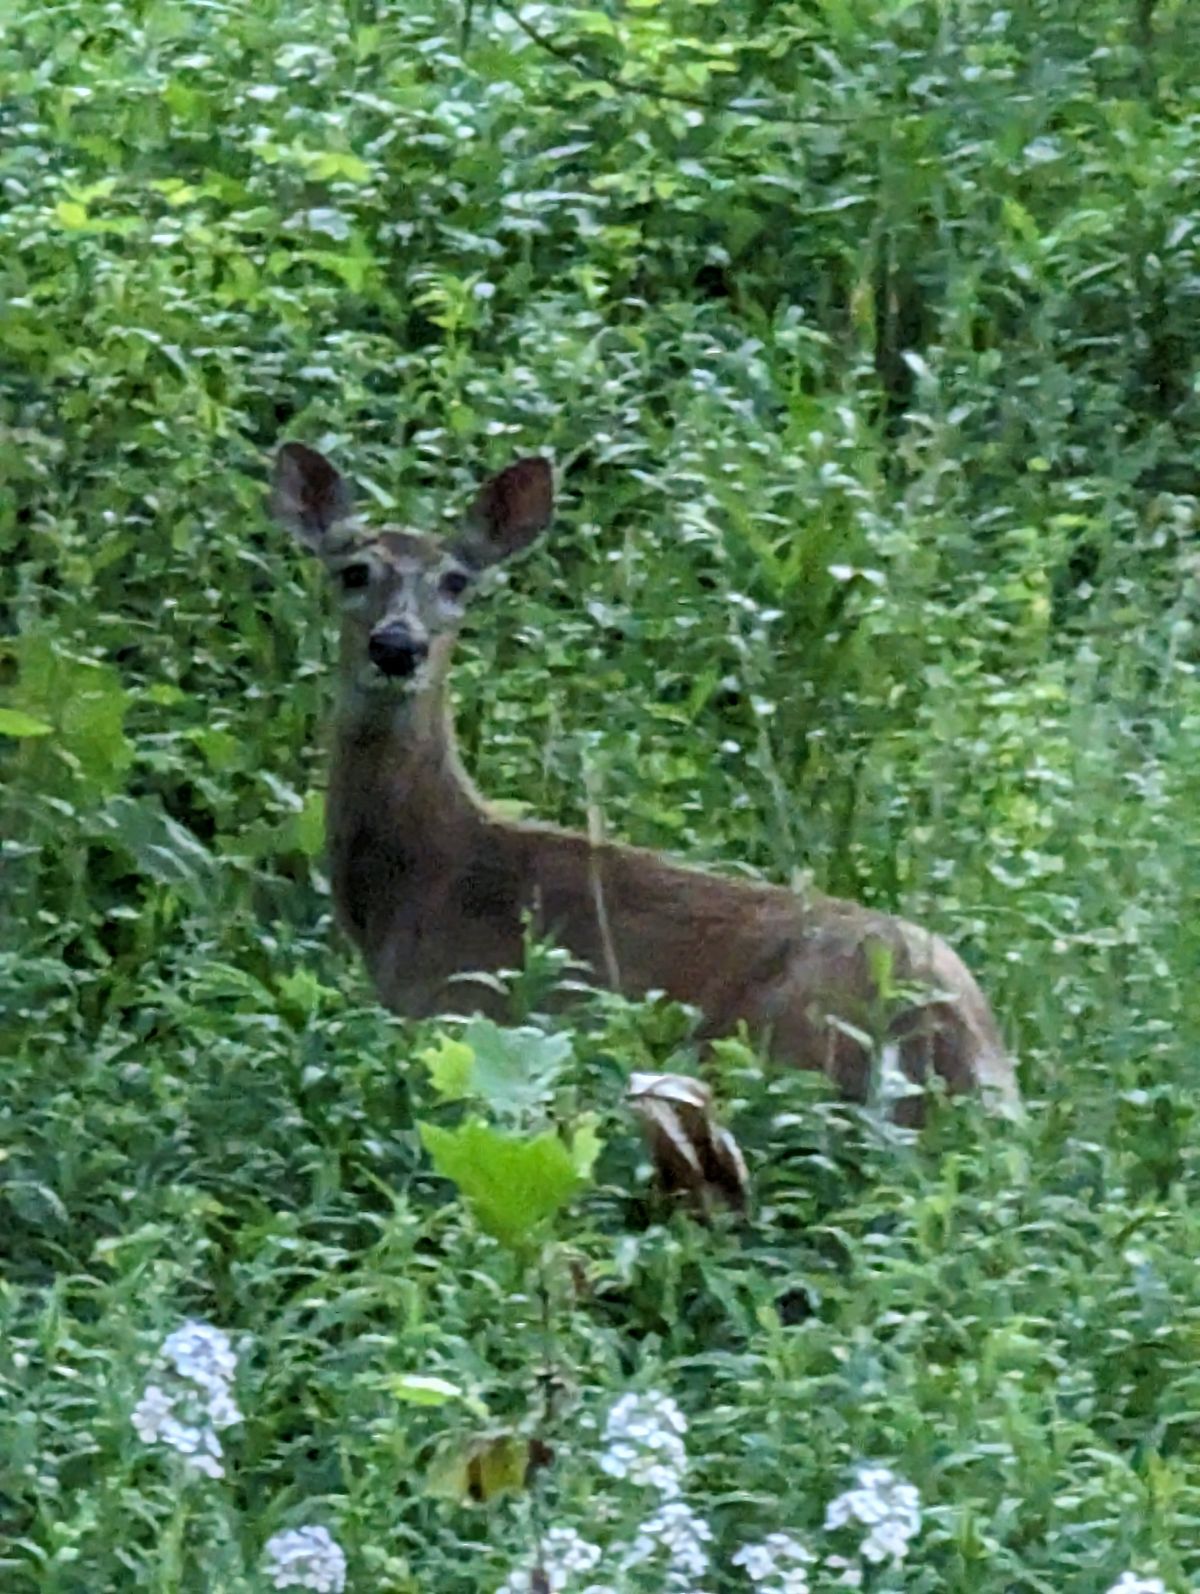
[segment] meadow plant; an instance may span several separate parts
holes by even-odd
[[[264,1551],[264,1569],[274,1589],[310,1589],[317,1594],[340,1594],[346,1583],[346,1562],[344,1553],[325,1527],[312,1525],[283,1531],[267,1540]]]
[[[887,1468],[866,1463],[857,1468],[855,1485],[831,1501],[825,1515],[825,1530],[830,1533],[856,1524],[867,1529],[858,1548],[862,1559],[877,1564],[889,1559],[896,1566],[905,1558],[910,1540],[916,1536],[922,1525],[918,1490]]]
[[[676,1402],[668,1396],[653,1391],[645,1394],[629,1393],[619,1398],[610,1411],[604,1431],[600,1468],[610,1477],[654,1490],[667,1499],[679,1495],[687,1462],[684,1440],[688,1425]]]
[[[660,1572],[659,1587],[667,1594],[695,1594],[695,1580],[704,1576],[710,1568],[710,1556],[707,1547],[712,1538],[712,1531],[707,1521],[682,1499],[666,1498],[642,1524],[632,1542],[621,1557],[622,1571],[652,1563]]]
[[[223,1331],[203,1322],[188,1321],[166,1338],[156,1361],[156,1379],[147,1384],[131,1415],[131,1423],[143,1443],[164,1445],[180,1455],[189,1470],[214,1479],[224,1477],[224,1451],[218,1433],[240,1421],[242,1415],[232,1395],[237,1358],[229,1336]]]
[[[732,1556],[733,1565],[741,1568],[752,1582],[775,1594],[809,1594],[808,1570],[814,1559],[812,1552],[793,1536],[783,1532],[773,1532],[759,1543],[744,1546]]]
[[[688,1462],[685,1441],[687,1421],[675,1400],[659,1391],[624,1393],[611,1407],[604,1425],[599,1465],[607,1477],[659,1497],[651,1512],[644,1516],[632,1538],[606,1552],[570,1528],[553,1528],[542,1538],[536,1564],[552,1591],[576,1589],[575,1576],[590,1572],[606,1561],[614,1588],[626,1587],[628,1575],[643,1567],[652,1568],[656,1586],[666,1594],[700,1594],[695,1582],[709,1570],[712,1531],[707,1521],[681,1497]],[[522,1594],[537,1587],[532,1570],[519,1569],[504,1584],[499,1594]],[[590,1584],[582,1594],[611,1594],[607,1584]]]
[[[584,1539],[577,1531],[568,1527],[557,1527],[549,1530],[541,1541],[537,1566],[552,1594],[575,1589],[580,1576],[589,1572],[600,1562],[603,1552],[601,1547]],[[517,1569],[502,1587],[500,1594],[530,1594],[536,1589],[535,1570]],[[588,1585],[585,1594],[604,1594],[601,1585]]]
[[[0,1589],[5,1594],[301,1588],[488,1594],[517,1566],[521,1594],[655,1594],[691,1536],[723,1592],[910,1587],[947,1594],[1161,1594],[1200,1589],[1199,1299],[1200,571],[1198,567],[1200,4],[1119,0],[1009,6],[481,5],[245,0],[157,7],[61,0],[0,29],[6,167],[0,190],[0,789]],[[265,523],[263,458],[286,433],[339,451],[367,518],[435,528],[483,474],[516,454],[552,455],[562,480],[562,521],[462,637],[456,683],[463,748],[478,784],[535,818],[915,915],[963,948],[1020,1059],[1029,1122],[999,1130],[968,1104],[933,1103],[916,1142],[834,1102],[818,1076],[761,1070],[741,1043],[719,1039],[704,1071],[755,1175],[751,1221],[697,1225],[642,1200],[643,1153],[626,1120],[629,1075],[694,1068],[693,1030],[664,1002],[590,998],[548,949],[512,985],[522,1033],[405,1024],[381,1013],[331,925],[316,726],[327,722],[334,628],[307,570]],[[542,1409],[556,1462],[534,1472],[537,1504],[444,1497],[435,1460],[503,1424],[513,1479]],[[188,1323],[149,1361],[210,1268],[223,1315],[265,1353],[250,1443],[233,1424],[248,1358],[207,1325]],[[875,1458],[945,1457],[933,1503],[852,1473]],[[575,1481],[559,1398],[582,1386],[598,1415]],[[625,1392],[634,1355],[685,1405],[691,1426]],[[421,1114],[465,1195],[456,1208],[417,1133]],[[570,1268],[530,1257],[561,1211]],[[121,1358],[135,1324],[164,1324],[143,1366]],[[511,883],[483,868],[473,901],[505,900]],[[561,971],[581,1005],[548,1000]],[[881,1055],[880,1097],[902,1087]]]

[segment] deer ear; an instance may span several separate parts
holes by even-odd
[[[279,449],[275,458],[270,506],[272,514],[307,546],[317,551],[323,551],[327,532],[351,513],[351,499],[348,484],[336,469],[321,453],[298,442],[286,442]]]
[[[553,477],[549,461],[539,457],[530,457],[516,462],[490,479],[482,486],[466,516],[462,531],[454,543],[454,551],[466,563],[478,569],[500,562],[527,547],[550,522],[554,507]]]

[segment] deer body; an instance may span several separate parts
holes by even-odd
[[[340,478],[320,455],[291,443],[278,456],[276,512],[338,572],[359,570],[367,553],[385,601],[348,605],[343,621],[342,670],[328,806],[328,834],[334,902],[341,924],[360,950],[383,1003],[408,1017],[488,1008],[496,995],[470,975],[519,967],[527,920],[628,996],[659,990],[702,1011],[705,1038],[731,1032],[743,1020],[780,1062],[824,1071],[846,1096],[862,1099],[871,1075],[871,1042],[892,1043],[903,1069],[918,1081],[934,1070],[954,1092],[979,1089],[1002,1111],[1018,1109],[1014,1071],[986,1002],[967,968],[945,942],[905,921],[843,901],[712,875],[638,848],[601,842],[548,825],[511,821],[491,811],[461,767],[446,699],[447,674],[459,615],[440,593],[528,542],[550,517],[550,477],[542,461],[523,461],[484,486],[458,542],[447,546],[408,534],[365,535],[348,522],[348,498]],[[891,986],[919,992],[902,1001],[881,1001],[880,967]]]

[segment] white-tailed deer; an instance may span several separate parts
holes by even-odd
[[[1020,1106],[1013,1065],[976,981],[945,941],[906,922],[848,902],[703,873],[650,852],[535,823],[513,822],[490,811],[460,764],[447,702],[447,673],[466,602],[483,570],[525,548],[550,522],[553,506],[552,470],[542,458],[521,459],[482,486],[457,535],[445,540],[406,530],[366,531],[352,515],[348,486],[327,458],[292,441],[276,455],[272,504],[276,517],[322,559],[339,593],[342,619],[340,683],[328,808],[328,838],[334,900],[340,922],[360,949],[383,1003],[405,1016],[476,1010],[488,994],[463,975],[519,967],[526,919],[592,969],[599,980],[634,996],[657,989],[702,1011],[704,1038],[732,1032],[742,1020],[778,1061],[825,1072],[847,1097],[865,1098],[880,1050],[917,1082],[933,1070],[952,1092],[979,1090],[1002,1111]],[[919,1101],[901,1102],[898,1117],[919,1120]]]

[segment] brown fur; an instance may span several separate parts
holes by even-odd
[[[520,966],[525,916],[608,982],[634,997],[656,989],[702,1010],[706,1037],[727,1034],[743,1021],[778,1061],[825,1072],[844,1095],[863,1100],[870,1083],[872,1045],[891,1044],[910,1079],[936,1072],[953,1092],[979,1089],[1002,1112],[1019,1110],[1015,1073],[987,1004],[970,972],[945,942],[904,921],[852,903],[703,873],[646,850],[606,843],[546,825],[503,820],[480,798],[460,765],[445,702],[446,680],[456,625],[439,628],[411,592],[399,605],[412,624],[430,630],[429,665],[417,684],[402,691],[359,689],[370,630],[398,614],[397,599],[348,616],[343,629],[343,692],[338,714],[328,813],[333,892],[339,919],[362,953],[383,1002],[409,1016],[492,1008],[495,993],[469,976]],[[375,543],[384,556],[436,568],[439,544],[389,533]],[[884,1004],[877,984],[881,963],[891,985],[925,993]],[[521,476],[521,545],[531,536],[530,479]],[[471,550],[477,558],[486,506],[487,487],[472,511]],[[908,1099],[897,1116],[919,1120],[919,1101]],[[509,514],[514,496],[511,483],[494,500]],[[506,522],[485,532],[500,542]]]

